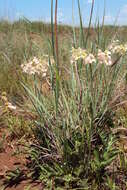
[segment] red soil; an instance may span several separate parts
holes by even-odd
[[[17,168],[18,168],[25,173],[27,173],[25,165],[26,164],[26,160],[25,155],[21,154],[23,153],[16,154],[17,150],[19,150],[23,148],[16,144],[16,140],[10,141],[7,130],[3,128],[1,129],[0,127],[0,141],[2,138],[3,134],[5,134],[5,138],[4,143],[2,147],[4,148],[0,149],[0,190],[2,190],[3,185],[7,171],[12,170],[10,171],[14,170],[13,171]],[[25,178],[18,183],[19,184],[13,185],[4,189],[5,190],[24,190],[28,188],[30,190],[42,190],[44,189],[42,185],[38,183],[34,182],[32,182],[29,180]]]

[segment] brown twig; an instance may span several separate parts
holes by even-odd
[[[118,62],[122,56],[120,55],[114,62],[111,66],[112,67],[118,63]]]

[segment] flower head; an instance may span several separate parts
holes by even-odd
[[[71,59],[71,63],[78,61],[80,59],[85,59],[87,56],[87,51],[83,49],[80,48],[80,47],[76,49],[77,48],[72,47],[71,54],[72,54]]]
[[[104,64],[108,66],[111,66],[112,64],[111,52],[107,50],[106,49],[103,53],[103,51],[99,49],[98,52],[98,56],[97,54],[98,61],[100,64]]]
[[[17,109],[17,107],[12,104],[12,103],[8,101],[7,94],[6,92],[3,92],[0,97],[4,104],[4,109],[5,107],[7,111],[8,110],[12,111]]]
[[[124,45],[120,44],[122,45],[118,45],[114,47],[113,52],[114,53],[122,55],[125,55],[127,52],[127,44]]]
[[[117,47],[115,46],[119,45],[120,41],[119,43],[119,40],[114,40],[110,43],[112,44],[109,44],[108,49],[109,51],[113,51],[114,47]]]
[[[109,49],[113,54],[125,55],[127,52],[127,44],[119,44],[121,43],[117,40],[115,41],[114,41],[110,44]]]
[[[21,65],[21,67],[23,71],[24,72],[30,75],[36,75],[34,74],[41,75],[43,77],[45,77],[47,75],[48,67],[49,67],[48,60],[49,62],[48,58],[49,59],[48,55],[43,55],[42,59],[40,58],[35,57],[32,59],[27,63]],[[50,61],[52,65],[54,62],[54,60],[51,56]]]
[[[12,103],[8,102],[7,107],[8,109],[14,111],[12,110],[16,110],[16,106],[12,105]]]
[[[85,58],[84,63],[87,64],[91,64],[96,62],[96,60],[93,54],[89,53],[91,54],[87,54],[89,55]]]

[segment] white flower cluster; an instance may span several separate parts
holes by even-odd
[[[94,55],[90,53],[91,54],[88,54],[84,61],[85,64],[91,64],[95,62],[96,62],[95,56]]]
[[[80,47],[76,49],[77,48],[72,47],[71,54],[71,63],[73,63],[79,60],[80,59],[82,59],[83,60],[85,64],[91,64],[96,61],[94,55],[92,54],[88,54],[86,50],[85,49],[81,49]]]
[[[80,47],[76,49],[77,48],[72,47],[71,54],[72,55],[71,58],[71,63],[72,63],[79,60],[80,59],[85,59],[87,56],[87,51],[83,49],[80,48]]]
[[[10,102],[8,102],[7,105],[6,105],[9,110],[16,110],[16,106],[12,105],[12,103]]]
[[[42,56],[44,57],[40,58],[35,57],[27,63],[21,65],[21,67],[23,71],[24,72],[30,75],[35,75],[35,74],[43,76],[41,77],[46,77],[49,65],[48,62],[49,62],[49,58],[48,55],[44,55]],[[50,58],[51,64],[55,63],[54,62],[53,58]]]
[[[77,62],[80,59],[82,59],[85,64],[91,64],[97,62],[100,64],[106,64],[104,65],[109,66],[113,65],[113,61],[114,55],[118,55],[123,56],[127,53],[127,44],[120,44],[118,40],[117,41],[113,41],[107,49],[108,50],[103,51],[100,49],[99,48],[96,56],[92,55],[94,54],[88,53],[88,51],[84,49],[81,49],[80,47],[76,49],[77,48],[72,47],[71,54],[71,63]]]
[[[119,40],[115,40],[117,41],[114,41],[110,44],[109,49],[113,54],[117,54],[121,55],[121,56],[126,54],[127,52],[127,44],[120,44]]]
[[[99,49],[98,51],[97,58],[99,64],[104,64],[108,66],[110,66],[114,63],[112,63],[111,52],[107,50],[103,52],[103,51]]]

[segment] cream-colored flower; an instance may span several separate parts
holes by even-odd
[[[107,66],[111,66],[113,64],[111,56],[111,51],[105,50],[105,55],[106,59],[105,63]]]
[[[7,94],[6,92],[2,92],[2,95],[0,97],[4,104],[4,109],[5,107],[7,111],[8,109],[11,110],[16,110],[17,109],[16,106],[15,106],[10,102],[8,101]]]
[[[119,40],[113,40],[109,46],[108,45],[108,50],[112,52],[115,47],[120,44]]]
[[[125,55],[127,52],[127,45],[126,44],[124,45],[120,44],[122,45],[118,45],[114,47],[113,52],[114,53],[122,55]]]
[[[114,54],[125,55],[127,52],[127,44],[119,44],[121,43],[117,40],[115,41],[114,41],[110,44],[108,48],[109,48],[110,51]]]
[[[44,57],[40,58],[35,57],[27,63],[21,65],[21,67],[23,71],[24,72],[30,75],[35,75],[35,74],[43,76],[41,77],[46,77],[49,65],[49,57],[48,55],[44,55],[42,56]],[[54,60],[51,56],[50,61],[52,65],[54,62]]]
[[[89,55],[85,58],[84,63],[87,64],[91,64],[96,62],[96,60],[93,54],[89,53],[91,54],[87,54]]]
[[[80,47],[76,49],[77,48],[72,47],[71,54],[72,54],[71,59],[71,63],[78,61],[80,59],[85,59],[87,56],[87,51],[85,49],[81,49]]]
[[[98,51],[98,55],[97,55],[99,63],[102,64],[105,62],[105,54],[106,53],[102,52],[103,51],[99,49]]]
[[[16,106],[12,105],[12,103],[8,102],[7,108],[10,110],[16,110]]]
[[[106,49],[103,53],[103,51],[99,49],[98,52],[97,58],[99,63],[102,64],[104,64],[108,66],[111,66],[112,64],[111,52],[107,50]]]

